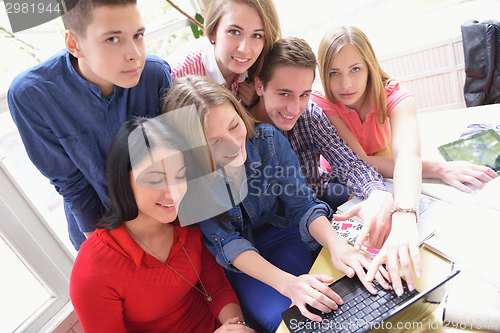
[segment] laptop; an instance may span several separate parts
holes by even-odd
[[[433,287],[423,292],[414,291],[410,292],[403,278],[404,294],[399,298],[393,289],[385,290],[375,279],[373,284],[377,290],[377,295],[370,294],[357,277],[349,278],[345,276],[329,285],[345,302],[336,310],[329,313],[324,313],[307,305],[309,311],[319,315],[323,318],[322,322],[313,322],[302,315],[295,305],[282,313],[282,317],[290,332],[295,333],[361,333],[373,331],[401,332],[411,330],[420,330],[431,324],[421,321],[427,316],[432,313],[445,298],[447,283],[461,272],[456,270]]]

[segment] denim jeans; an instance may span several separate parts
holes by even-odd
[[[246,322],[255,330],[259,332],[274,332],[278,327],[281,321],[281,313],[287,309],[291,305],[291,300],[281,294],[276,290],[269,286],[243,273],[239,273],[226,270],[226,274],[231,284],[237,293]],[[274,226],[268,231],[254,239],[255,245],[262,257],[280,269],[296,276],[308,273],[312,265],[311,253],[301,239],[298,226],[292,225],[288,227],[278,227]]]

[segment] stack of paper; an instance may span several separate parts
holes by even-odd
[[[461,271],[460,275],[455,278],[452,284],[444,307],[443,322],[443,326],[451,328],[465,328],[473,330],[488,330],[500,332],[500,288],[497,287],[466,269],[459,267]]]
[[[426,247],[451,261],[456,262],[500,288],[500,266],[498,261],[500,229],[500,211],[490,206],[500,203],[500,189],[500,178],[496,178],[488,184],[474,196],[450,206],[451,208],[442,215],[442,219],[433,236],[425,242]]]

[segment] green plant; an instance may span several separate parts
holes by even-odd
[[[203,36],[204,32],[202,28],[201,30],[195,23],[193,23],[190,18],[189,23],[190,27],[195,38],[196,39],[197,39],[202,36]],[[204,24],[204,20],[202,16],[198,13],[196,13],[195,18],[197,21],[203,25]]]
[[[179,7],[176,5],[170,0],[166,0],[172,7],[178,11],[183,15],[188,18],[190,26],[194,36],[196,39],[203,35],[204,31],[204,25],[203,27],[204,20],[202,16],[198,13],[196,13],[195,18],[194,18],[185,12]]]

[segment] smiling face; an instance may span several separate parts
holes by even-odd
[[[225,103],[215,106],[211,106],[206,121],[207,136],[211,146],[212,157],[217,165],[223,168],[237,168],[243,165],[247,156],[245,147],[247,132],[244,122],[231,104]]]
[[[235,2],[231,2],[222,16],[214,33],[210,36],[210,40],[215,42],[214,48],[215,56],[218,65],[221,72],[228,83],[233,83],[236,74],[241,74],[248,70],[255,62],[258,58],[262,51],[264,46],[264,27],[261,19],[257,11],[249,5]]]
[[[145,63],[146,53],[143,37],[145,29],[137,5],[121,5],[119,6],[100,6],[93,9],[92,16],[92,22],[88,25],[85,37],[80,37],[70,30],[66,35],[66,44],[69,51],[79,60],[74,65],[75,69],[83,78],[99,87],[103,96],[108,96],[113,93],[115,85],[125,88],[134,87],[139,81]]]
[[[291,66],[280,66],[275,69],[272,77],[267,84],[265,89],[261,80],[256,79],[256,92],[263,100],[266,111],[274,126],[283,131],[291,130],[306,108],[309,100],[312,84],[314,80],[314,70],[307,68]]]
[[[155,163],[151,164],[149,156],[147,157],[139,164],[135,166],[133,172],[130,172],[132,190],[138,207],[139,213],[138,218],[147,219],[154,222],[165,223],[170,223],[176,219],[179,205],[187,190],[186,173],[186,167],[183,155],[180,151],[165,147],[152,149],[152,156]],[[138,176],[134,180],[134,174]]]
[[[367,85],[369,72],[368,67],[361,54],[356,47],[351,44],[347,44],[340,50],[330,66],[329,82],[330,90],[336,100],[354,109],[359,109],[367,96]]]

